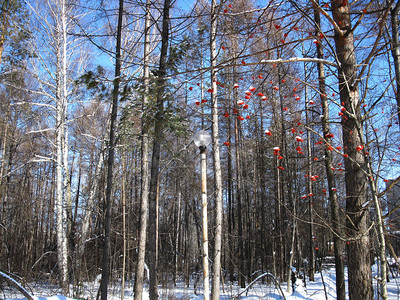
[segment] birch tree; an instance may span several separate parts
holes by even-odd
[[[135,300],[141,300],[143,292],[145,257],[146,244],[148,211],[149,191],[149,139],[146,121],[144,113],[142,116],[142,146],[141,153],[142,151],[141,174],[141,196],[140,215],[140,219],[138,255],[135,278]],[[150,77],[149,66],[150,44],[150,30],[151,22],[150,7],[151,1],[147,0],[145,7],[145,17],[144,40],[143,63],[144,90],[142,110],[145,110],[148,104],[148,98]]]
[[[56,213],[58,265],[59,269],[60,283],[67,295],[68,293],[69,270],[68,263],[69,250],[68,245],[68,236],[72,219],[71,186],[69,168],[69,127],[72,113],[70,107],[73,89],[72,84],[72,78],[84,64],[79,59],[82,53],[78,52],[76,47],[81,41],[70,34],[74,26],[73,21],[76,12],[75,7],[64,0],[58,0],[54,2],[27,2],[32,14],[31,25],[36,34],[30,42],[30,49],[35,55],[28,66],[31,76],[36,80],[36,84],[31,91],[37,97],[38,101],[30,103],[30,105],[41,108],[43,116],[47,117],[45,124],[41,119],[35,124],[36,128],[30,133],[43,135],[44,137],[51,138],[50,132],[54,132],[54,142],[48,141],[54,148],[54,154],[49,157],[47,154],[38,153],[38,158],[55,162],[56,173],[56,199],[55,203]]]
[[[391,51],[393,59],[394,64],[395,76],[396,94],[396,98],[398,114],[399,122],[400,120],[400,64],[400,52],[399,29],[399,21],[400,1],[397,1],[391,9],[390,13],[391,35]]]
[[[61,0],[51,4],[47,7],[48,11],[42,11],[43,7],[30,5],[31,10],[37,15],[37,23],[41,29],[48,30],[43,36],[45,41],[51,45],[55,59],[47,60],[47,53],[35,49],[38,56],[37,74],[40,84],[38,93],[47,96],[55,104],[42,104],[46,107],[55,112],[55,122],[54,126],[55,134],[56,194],[56,203],[57,245],[58,263],[60,284],[67,295],[68,293],[68,278],[69,274],[68,267],[68,226],[67,209],[70,198],[67,200],[69,187],[68,170],[68,104],[70,79],[68,75],[70,43],[67,36],[70,22],[69,15],[72,11],[67,6],[66,1]],[[42,69],[47,73],[48,81],[39,77]],[[45,36],[48,32],[49,36]]]
[[[56,42],[59,42],[56,54],[57,58],[56,79],[56,141],[57,157],[56,161],[57,177],[57,193],[56,202],[57,224],[57,242],[58,262],[60,273],[62,287],[67,294],[69,293],[68,282],[68,231],[67,207],[68,201],[67,197],[68,187],[68,141],[67,122],[68,98],[67,84],[68,80],[67,75],[67,9],[65,0],[59,1],[59,21],[56,25]]]
[[[212,130],[213,150],[215,181],[215,201],[216,205],[215,212],[215,228],[214,251],[213,257],[214,261],[212,271],[212,292],[211,299],[214,300],[220,299],[220,287],[221,265],[222,235],[223,208],[222,185],[221,159],[220,156],[219,133],[219,128],[218,111],[219,109],[217,95],[217,72],[216,68],[217,60],[216,39],[217,35],[217,30],[218,22],[217,24],[218,8],[216,0],[211,0],[211,19],[210,42],[210,52],[211,82],[212,94],[211,92],[212,114]]]

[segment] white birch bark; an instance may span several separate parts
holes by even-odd
[[[201,151],[201,164],[202,198],[202,229],[203,237],[202,235],[203,245],[202,243],[203,249],[203,288],[204,300],[210,300],[209,266],[208,235],[208,221],[207,206],[208,208],[207,201],[207,169],[206,152],[206,148]]]
[[[30,87],[28,91],[39,97],[37,101],[29,104],[33,106],[38,106],[43,114],[49,121],[48,127],[42,123],[36,125],[36,130],[29,131],[32,134],[39,133],[48,138],[48,142],[54,149],[54,159],[56,172],[55,209],[56,235],[59,275],[59,280],[67,296],[69,288],[68,283],[68,258],[69,254],[68,241],[69,224],[72,219],[71,187],[69,172],[69,148],[68,125],[69,104],[71,93],[71,78],[70,73],[82,70],[86,60],[81,60],[82,56],[88,54],[83,52],[82,48],[76,45],[83,46],[80,39],[67,34],[72,29],[71,16],[75,9],[73,5],[65,0],[43,1],[26,1],[31,13],[32,31],[35,33],[29,41],[29,45],[36,56],[28,61],[29,65],[27,69],[32,77],[36,79],[36,85]],[[39,153],[35,157],[44,158]],[[55,136],[50,135],[53,131]],[[74,21],[82,17],[79,16]],[[55,123],[50,123],[52,119]]]
[[[58,264],[60,276],[60,283],[65,293],[69,295],[68,280],[68,255],[67,226],[68,222],[67,217],[66,195],[67,195],[67,179],[68,145],[68,138],[66,125],[67,111],[68,106],[67,99],[67,31],[66,8],[66,4],[64,0],[60,0],[59,4],[59,15],[57,19],[56,28],[57,47],[56,88],[56,164],[57,183],[56,187],[56,212],[57,234],[57,242]]]
[[[212,300],[220,300],[220,285],[221,263],[222,233],[222,206],[223,202],[222,195],[222,175],[220,157],[219,132],[218,111],[217,88],[217,75],[216,64],[217,54],[216,47],[217,25],[217,4],[216,0],[212,0],[211,7],[211,21],[210,44],[210,55],[211,79],[213,91],[211,95],[212,105],[212,128],[213,148],[214,160],[216,208],[215,209],[215,240],[214,249],[212,279],[212,294],[211,296]]]
[[[379,245],[378,246],[378,252],[380,263],[380,292],[382,300],[388,300],[387,281],[387,273],[388,275],[387,266],[386,247],[385,228],[385,224],[382,215],[382,210],[380,202],[377,195],[377,191],[375,181],[370,179],[371,192],[376,212],[375,214],[377,219],[376,220],[377,224]],[[372,169],[369,162],[368,167],[371,172]]]
[[[145,257],[147,233],[148,206],[149,196],[149,139],[144,120],[142,116],[142,148],[141,183],[141,196],[140,219],[138,255],[135,278],[135,289],[134,300],[142,300],[144,277]],[[150,4],[150,0],[147,0],[145,9],[144,50],[143,58],[144,62],[143,77],[144,75],[144,89],[145,93],[143,99],[143,107],[146,108],[148,102],[149,82],[149,74],[150,76],[149,67],[150,45],[150,29],[151,25]]]
[[[84,214],[82,222],[81,233],[81,237],[80,237],[77,251],[78,253],[77,258],[79,263],[83,260],[83,256],[86,242],[88,238],[89,232],[90,221],[93,213],[95,200],[99,186],[100,179],[101,175],[102,167],[104,164],[104,153],[105,149],[103,148],[99,156],[94,175],[92,181],[92,186],[91,186],[87,202],[84,208],[83,207]],[[106,127],[109,128],[109,126]]]
[[[66,219],[65,200],[65,195],[63,187],[63,174],[62,141],[62,132],[63,134],[62,125],[62,117],[63,115],[62,110],[57,104],[57,120],[56,143],[57,152],[56,165],[56,209],[57,243],[58,264],[60,275],[60,282],[64,289],[65,287],[64,285],[67,281],[67,276],[68,272],[67,265],[67,253],[66,230],[65,226],[67,218]]]

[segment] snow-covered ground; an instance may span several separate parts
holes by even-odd
[[[320,273],[315,274],[315,282],[310,282],[307,280],[305,288],[302,281],[298,279],[296,290],[290,293],[286,292],[287,284],[282,284],[280,289],[276,289],[273,283],[265,283],[257,282],[245,292],[241,294],[240,299],[250,300],[263,299],[283,299],[282,292],[287,300],[301,299],[320,300],[331,300],[336,299],[335,282],[335,269],[327,269]],[[98,290],[98,283],[88,283],[83,286],[79,294],[72,298],[68,298],[64,296],[50,296],[60,294],[60,291],[55,285],[33,283],[26,286],[29,293],[35,295],[34,299],[41,300],[61,300],[84,299],[96,299],[96,294]],[[159,291],[160,299],[172,299],[199,300],[203,299],[201,287],[195,291],[192,284],[188,289],[182,283],[175,286],[165,286],[160,285]],[[400,299],[400,274],[393,278],[391,274],[388,286],[388,293],[389,299],[393,300]],[[237,285],[226,283],[221,294],[221,300],[234,299],[243,289],[239,288]],[[113,300],[121,299],[121,286],[117,284],[110,287],[108,299]],[[14,290],[7,289],[0,294],[0,299],[25,299]],[[124,299],[129,300],[133,300],[133,287],[128,283],[125,289]],[[374,290],[377,290],[377,284],[374,279]],[[148,299],[148,295],[146,291],[143,299]]]

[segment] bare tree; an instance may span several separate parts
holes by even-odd
[[[400,88],[400,52],[399,29],[399,19],[400,1],[397,1],[393,8],[392,7],[390,11],[391,29],[391,51],[393,59],[395,72],[396,84],[396,89],[397,91],[396,96],[398,115],[400,121],[400,92],[399,94]]]
[[[212,272],[212,299],[216,300],[220,298],[220,287],[221,265],[222,235],[223,208],[222,185],[222,177],[219,138],[219,128],[218,111],[219,109],[217,95],[217,73],[216,66],[217,62],[216,41],[218,8],[216,0],[212,0],[211,5],[211,21],[210,44],[210,58],[212,91],[211,95],[212,109],[212,129],[213,147],[214,161],[215,183],[215,201],[216,205],[215,214],[215,229],[214,252],[214,260]]]
[[[349,295],[350,299],[373,299],[372,282],[372,276],[370,264],[370,241],[368,232],[369,228],[369,214],[365,204],[367,201],[367,188],[368,182],[363,170],[366,165],[364,155],[356,148],[362,145],[361,141],[359,129],[362,128],[361,123],[360,107],[359,103],[360,99],[357,78],[357,65],[354,46],[354,39],[350,14],[350,4],[339,1],[332,1],[332,9],[333,19],[335,23],[335,41],[337,57],[340,67],[338,71],[339,79],[340,100],[348,114],[342,120],[342,127],[343,143],[346,155],[345,162],[346,171],[345,176],[347,198],[346,198],[347,230],[349,242],[347,249],[348,254],[349,288]]]
[[[149,192],[149,140],[147,127],[144,114],[142,117],[142,150],[141,181],[142,179],[141,188],[140,221],[138,255],[135,280],[135,300],[141,300],[142,298],[144,277],[145,255],[146,245],[147,227]],[[150,6],[151,2],[147,0],[145,8],[144,48],[143,61],[144,92],[143,101],[143,109],[146,109],[148,102],[148,98],[150,77],[149,66],[150,44],[150,29],[151,23]]]
[[[320,62],[317,66],[318,70],[318,77],[319,91],[322,109],[321,121],[322,125],[323,135],[326,141],[326,147],[324,148],[325,162],[325,166],[327,178],[329,198],[331,209],[331,214],[333,234],[335,263],[336,279],[336,291],[337,299],[345,300],[346,295],[345,284],[344,261],[344,242],[342,241],[343,233],[342,227],[343,227],[340,217],[340,211],[337,192],[335,175],[333,169],[333,164],[332,151],[328,150],[332,143],[332,141],[329,123],[329,109],[326,86],[326,77],[324,65]],[[320,15],[318,9],[314,8],[314,18],[316,27],[315,36],[319,37],[322,33]],[[324,57],[323,47],[321,43],[316,43],[317,57],[321,59]]]
[[[156,81],[156,110],[154,118],[154,135],[150,174],[149,201],[149,258],[150,280],[150,299],[154,300],[158,299],[158,228],[158,216],[159,174],[160,163],[161,145],[163,137],[164,105],[165,98],[167,58],[169,38],[169,29],[171,0],[165,0],[164,3],[162,16],[161,45],[160,55]]]
[[[100,288],[102,300],[107,300],[109,273],[110,247],[111,223],[111,207],[112,203],[113,177],[113,173],[116,139],[116,133],[119,91],[121,78],[121,42],[123,22],[123,10],[124,0],[119,0],[117,33],[116,38],[115,61],[115,71],[113,85],[111,109],[108,152],[107,167],[107,181],[105,205],[104,236],[102,271],[101,284]]]

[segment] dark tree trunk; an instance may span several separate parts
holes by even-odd
[[[161,38],[161,46],[159,66],[157,77],[157,83],[156,92],[157,102],[156,104],[157,108],[154,125],[154,133],[153,148],[151,164],[150,186],[149,193],[149,259],[150,281],[150,299],[154,300],[158,299],[158,278],[157,280],[158,272],[158,193],[159,171],[161,147],[164,118],[164,100],[166,67],[167,59],[169,35],[169,13],[171,5],[171,0],[165,0],[163,10],[163,16]]]
[[[346,156],[345,161],[346,204],[348,244],[347,250],[348,258],[349,299],[373,299],[372,276],[370,261],[370,242],[368,228],[368,223],[369,219],[368,208],[363,206],[367,201],[367,179],[362,169],[365,165],[365,161],[363,151],[358,151],[357,147],[361,146],[361,122],[357,76],[357,64],[355,54],[353,35],[350,14],[350,9],[349,4],[339,0],[334,0],[332,4],[333,18],[340,29],[335,31],[335,41],[337,57],[340,64],[339,71],[339,79],[340,99],[343,106],[346,111],[342,118],[342,128],[344,152]]]
[[[107,177],[106,198],[104,230],[104,240],[102,270],[101,285],[100,289],[101,295],[101,300],[107,300],[107,294],[109,275],[110,246],[111,224],[111,204],[113,176],[113,170],[115,150],[115,137],[119,92],[121,68],[121,44],[122,28],[123,6],[124,2],[123,0],[119,0],[118,22],[117,29],[117,34],[115,58],[116,58],[115,75],[113,84],[112,101],[110,124],[109,147],[107,165]]]
[[[309,229],[308,227],[309,235],[309,254],[310,252],[309,261],[309,266],[308,273],[310,281],[315,281],[315,277],[316,265],[315,263],[316,259],[315,240],[314,209],[314,200],[312,182],[310,179],[307,183],[307,191],[309,195],[308,200],[309,224]],[[311,132],[307,131],[307,172],[309,177],[313,176],[312,175],[312,168],[311,159],[312,153],[310,133]],[[306,88],[305,96],[306,104],[306,123],[310,124],[308,101],[308,93]],[[306,72],[306,66],[305,69]]]
[[[234,183],[232,161],[233,159],[231,151],[227,151],[227,180],[228,188],[227,193],[228,193],[227,197],[228,201],[228,239],[229,245],[234,245],[235,243],[234,235],[235,225],[234,192],[234,188],[233,181]],[[228,267],[227,265],[229,276],[229,280],[232,281],[234,280],[234,266],[235,256],[233,251],[228,251]],[[231,139],[231,118],[229,118],[228,123],[228,137],[227,139],[230,143]]]
[[[326,87],[324,65],[320,62],[318,65],[319,89],[322,109],[323,112],[321,121],[323,130],[323,135],[326,139],[327,145],[324,152],[325,156],[325,167],[327,176],[328,186],[329,200],[331,208],[331,214],[333,234],[335,263],[336,279],[336,291],[338,300],[345,300],[346,298],[345,282],[344,263],[344,242],[340,239],[343,237],[342,232],[342,226],[339,213],[340,211],[336,188],[336,184],[335,175],[333,170],[332,155],[331,151],[328,150],[328,145],[331,145],[331,138],[329,137],[330,129],[328,121],[329,119],[329,110]],[[316,32],[316,36],[319,36],[320,32],[320,25],[321,23],[319,11],[315,7],[314,14],[314,19],[317,26]],[[317,58],[322,59],[324,58],[322,43],[316,43],[317,53]]]
[[[238,281],[241,288],[245,288],[246,280],[244,275],[245,273],[245,265],[244,244],[243,227],[242,195],[243,197],[242,174],[241,162],[240,141],[240,133],[241,131],[239,127],[240,126],[239,122],[237,118],[235,118],[235,142],[236,148],[235,155],[236,169],[237,189],[236,193],[237,209],[238,245]]]

